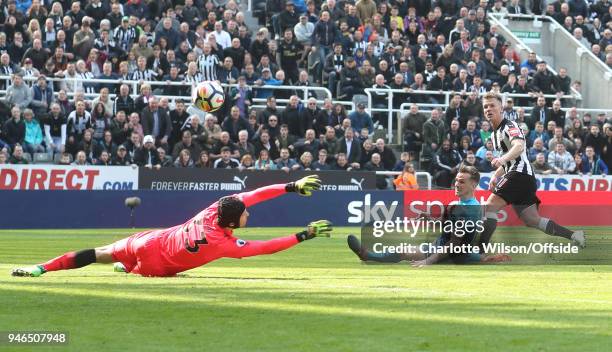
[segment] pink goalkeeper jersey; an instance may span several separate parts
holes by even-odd
[[[180,272],[197,267],[224,256],[230,249],[236,245],[240,246],[242,240],[235,238],[232,229],[220,227],[217,222],[218,218],[218,200],[183,224],[170,228],[154,232],[150,234],[159,238],[161,250],[161,258],[167,271],[172,272]],[[247,208],[260,202],[277,197],[286,193],[284,184],[276,184],[253,191],[236,194],[245,204]]]

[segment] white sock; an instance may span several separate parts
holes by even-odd
[[[541,217],[539,221],[538,227],[541,231],[546,232],[546,229],[548,224],[550,220],[549,218]]]

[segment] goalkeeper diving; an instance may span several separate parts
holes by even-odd
[[[304,196],[309,196],[321,187],[321,182],[318,176],[312,175],[291,183],[266,186],[255,190],[221,198],[183,224],[165,229],[141,232],[106,246],[66,253],[45,263],[13,270],[11,275],[37,277],[51,271],[81,268],[93,263],[115,263],[115,271],[158,277],[171,276],[204,265],[220,258],[240,258],[273,253],[288,249],[301,242],[318,237],[330,237],[332,226],[328,220],[312,221],[302,232],[266,241],[255,241],[245,240],[234,237],[232,230],[245,227],[249,216],[248,207],[267,200],[275,198],[289,192],[297,193]]]

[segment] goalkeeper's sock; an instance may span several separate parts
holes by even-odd
[[[481,245],[489,243],[492,236],[497,226],[497,214],[493,212],[487,212],[485,215],[485,219],[483,227],[483,231],[481,232],[480,237],[479,244]],[[481,248],[481,252],[485,249]]]
[[[568,239],[572,239],[572,235],[574,232],[556,223],[548,218],[541,217],[538,226],[540,230],[552,236],[556,236],[561,237]]]
[[[75,252],[68,252],[63,255],[50,260],[47,262],[40,265],[44,270],[45,272],[71,269],[80,268],[85,266],[96,262],[95,249],[88,249]]]

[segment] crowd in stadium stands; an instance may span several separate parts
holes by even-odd
[[[1,0],[0,5],[0,75],[11,77],[0,80],[0,90],[7,90],[0,106],[0,163],[29,163],[27,155],[50,154],[56,164],[135,165],[149,167],[274,169],[403,171],[392,183],[381,177],[377,180],[378,188],[416,189],[415,158],[428,167],[438,186],[448,187],[460,164],[475,165],[480,171],[492,171],[491,161],[496,155],[489,140],[492,126],[484,120],[479,94],[492,90],[502,93],[529,93],[530,97],[505,100],[504,116],[519,123],[527,137],[528,154],[538,173],[607,174],[612,164],[612,123],[606,114],[579,114],[570,100],[546,99],[540,94],[567,95],[572,87],[579,90],[581,82],[573,82],[563,67],[554,76],[533,52],[525,61],[486,18],[488,12],[549,14],[612,67],[612,12],[609,0],[556,1],[547,5],[545,0],[476,1],[440,0],[341,1],[331,0],[268,0],[265,7],[268,27],[250,28],[235,0],[178,0],[77,1]],[[296,92],[265,89],[261,85],[327,86],[336,100],[349,100],[369,87],[402,89],[404,93],[394,94],[392,104],[413,103],[400,128],[405,140],[400,158],[373,132],[386,126],[386,116],[370,115],[362,103],[353,112],[327,98],[321,105],[313,97],[301,102]],[[186,112],[185,102],[162,96],[189,96],[192,85],[207,79],[236,85],[227,90],[225,108],[201,119]],[[444,95],[414,95],[417,90],[454,91],[447,109],[419,110],[418,103],[444,103]],[[136,93],[129,84],[89,82],[93,78],[142,81]],[[374,93],[372,107],[388,108],[388,93]],[[251,109],[254,97],[267,99],[265,109]],[[146,81],[184,82],[183,86],[150,84]],[[276,98],[290,100],[286,107],[276,106]],[[527,115],[524,106],[535,106]]]

